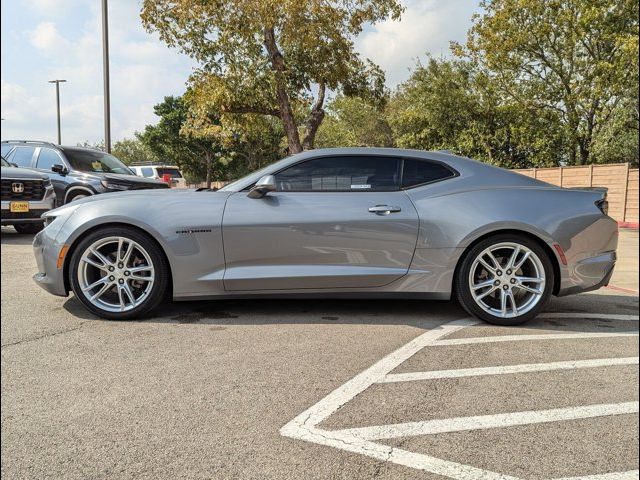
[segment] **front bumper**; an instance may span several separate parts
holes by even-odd
[[[64,279],[64,268],[57,268],[58,255],[64,245],[57,242],[55,238],[51,236],[50,229],[46,228],[34,236],[33,246],[34,254],[38,268],[38,272],[33,277],[34,281],[41,287],[48,292],[54,295],[67,297],[68,293]]]
[[[43,223],[42,214],[54,208],[55,204],[55,194],[52,187],[47,187],[44,195],[42,199],[37,201],[33,201],[29,200],[29,212],[19,213],[10,212],[10,207],[11,201],[5,200],[0,202],[0,216],[2,225],[12,225],[20,223]]]

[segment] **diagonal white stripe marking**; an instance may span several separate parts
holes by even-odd
[[[374,383],[378,382],[387,374],[427,345],[431,344],[441,337],[448,335],[467,326],[476,324],[480,321],[470,319],[464,319],[447,323],[424,333],[354,377],[288,423],[282,430],[289,431],[288,427],[296,425],[316,426],[336,411],[343,405],[351,400]]]
[[[639,321],[639,315],[615,314],[582,313],[572,312],[562,313],[546,312],[544,313],[538,314],[537,318],[558,318],[581,319],[613,320],[630,321]]]
[[[439,475],[459,480],[519,480],[518,478],[446,460],[439,459],[428,455],[411,452],[405,450],[352,437],[336,431],[327,431],[312,427],[304,427],[299,429],[283,432],[284,428],[280,431],[284,435],[314,443],[368,456],[383,462],[390,462],[416,469],[424,470]]]
[[[638,332],[628,333],[588,333],[544,334],[522,335],[511,335],[484,337],[476,337],[448,339],[440,340],[431,344],[434,346],[460,345],[472,344],[519,341],[546,340],[581,339],[616,337],[638,337]]]
[[[607,473],[603,474],[589,475],[584,475],[576,477],[567,477],[556,479],[557,480],[639,480],[639,470],[631,470],[633,471],[619,472]]]
[[[639,401],[614,404],[601,404],[585,406],[533,411],[529,411],[501,414],[454,418],[366,427],[338,430],[340,434],[368,440],[374,440],[412,436],[428,435],[493,428],[500,428],[523,425],[589,418],[614,415],[637,413],[639,409]]]
[[[624,358],[612,358],[596,359],[577,361],[568,361],[544,363],[511,365],[492,367],[483,367],[420,372],[411,372],[387,375],[378,383],[389,383],[424,380],[435,379],[453,378],[521,373],[586,368],[593,368],[609,366],[630,365],[639,364],[639,357],[626,357]]]

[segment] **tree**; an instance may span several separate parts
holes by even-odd
[[[500,93],[524,108],[559,117],[567,143],[567,159],[569,164],[584,164],[592,160],[594,143],[613,116],[617,115],[624,99],[632,89],[637,91],[638,23],[638,0],[484,0],[481,4],[484,13],[476,18],[465,47],[454,45],[456,53],[479,64],[494,78],[500,87]]]
[[[136,133],[136,137],[127,139],[127,138],[115,142],[111,153],[126,164],[129,165],[135,162],[152,162],[157,161],[157,157],[147,145],[137,137],[140,135]]]
[[[287,139],[289,153],[296,153],[314,146],[315,137],[324,117],[324,103],[327,90],[340,91],[346,95],[380,99],[383,93],[384,76],[381,70],[371,62],[362,60],[354,50],[353,40],[365,23],[372,23],[388,18],[399,19],[402,9],[398,0],[337,0],[329,2],[321,0],[237,0],[217,1],[195,0],[144,0],[141,18],[148,31],[156,31],[168,45],[178,47],[202,65],[189,80],[194,102],[212,107],[221,114],[256,114],[279,118]]]
[[[166,96],[162,102],[154,106],[154,112],[159,118],[158,123],[154,125],[147,125],[143,132],[139,134],[139,138],[160,161],[168,163],[174,163],[191,179],[195,181],[205,180],[207,176],[207,164],[209,168],[209,179],[211,179],[211,166],[205,158],[207,154],[214,155],[212,147],[199,140],[195,140],[183,134],[182,130],[189,117],[189,110],[182,97]]]
[[[561,147],[561,140],[557,133],[558,120],[551,114],[540,117],[512,102],[504,100],[492,78],[484,74],[473,62],[456,60],[439,60],[430,58],[426,65],[418,64],[407,82],[401,85],[389,103],[387,117],[393,131],[393,136],[398,146],[428,150],[448,150],[496,165],[508,168],[557,165],[557,152]]]
[[[387,121],[384,105],[376,105],[357,97],[350,97],[339,95],[328,104],[326,117],[318,132],[317,139],[317,144],[319,148],[336,147],[354,147],[358,146],[381,147],[394,147],[393,133]]]

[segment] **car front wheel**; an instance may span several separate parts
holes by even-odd
[[[165,297],[169,280],[169,270],[165,256],[158,245],[147,235],[134,229],[118,227],[102,229],[89,234],[75,249],[71,259],[69,272],[72,289],[76,297],[92,312],[101,317],[111,319],[130,319],[142,317],[158,306]]]
[[[548,255],[538,243],[528,237],[515,234],[504,234],[494,236],[481,241],[470,250],[463,260],[456,274],[455,284],[457,297],[462,306],[471,314],[492,324],[505,325],[517,325],[535,317],[548,300],[553,289],[554,279],[552,265]]]

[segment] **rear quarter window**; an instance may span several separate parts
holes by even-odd
[[[410,188],[425,184],[431,183],[456,176],[454,171],[443,164],[427,160],[405,159],[403,167],[402,184],[402,188]]]

